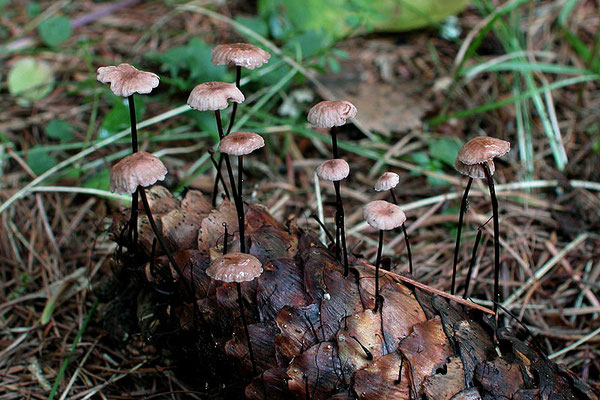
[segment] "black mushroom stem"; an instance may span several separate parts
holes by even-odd
[[[157,226],[153,217],[149,203],[143,187],[138,186],[137,191],[142,200],[143,205],[147,216],[153,231],[158,242],[170,261],[181,280],[186,281],[182,272],[179,266],[175,260],[169,248]],[[190,284],[183,284],[189,296],[189,300],[195,304],[195,298],[194,291]]]
[[[457,272],[457,268],[459,253],[461,238],[461,233],[463,224],[464,216],[467,210],[468,202],[468,195],[473,181],[473,177],[469,177],[462,199],[459,212],[459,217],[457,229],[457,234],[453,260],[453,267],[451,287],[451,294],[455,295],[456,276]]]
[[[241,317],[247,342],[249,354],[252,366],[253,371],[253,375],[256,376],[257,374],[257,368],[250,337],[247,320],[246,321],[245,310],[242,294],[241,285],[239,282],[236,282],[237,293],[238,297],[238,303],[240,310]]]
[[[231,191],[236,209],[237,213],[240,242],[240,253],[246,253],[245,236],[245,229],[244,210],[241,195],[241,187],[237,189],[230,160],[228,154],[221,154],[221,156],[225,161],[226,167],[230,181]],[[221,121],[220,111],[216,109],[215,114],[219,136],[221,140],[224,138],[222,122]],[[239,171],[240,175],[238,184],[241,184],[241,175],[243,166],[243,162],[240,157]]]
[[[132,203],[130,221],[128,236],[132,245],[132,250],[134,254],[137,252],[138,232],[138,191],[136,190],[132,195]],[[132,153],[138,152],[137,126],[136,121],[135,107],[133,94],[128,97],[128,101],[130,118],[131,136]]]
[[[220,181],[224,189],[225,194],[228,199],[230,199],[230,197],[229,192],[225,183],[222,175],[220,172],[219,164],[217,162],[214,156],[214,151],[211,147],[208,151],[211,161],[217,172],[216,178],[215,182]],[[213,192],[213,203],[212,201],[213,206],[216,206],[216,200],[217,190],[216,186]],[[221,158],[218,159],[221,160]]]
[[[405,244],[407,249],[407,254],[409,262],[409,272],[412,276],[413,272],[413,268],[412,255],[408,233],[406,228],[405,223],[402,223],[402,228],[405,240]],[[398,202],[392,187],[390,191],[393,203],[398,206]]]
[[[337,237],[337,229],[339,229],[341,240],[342,250],[343,254],[344,272],[344,277],[347,277],[349,273],[349,268],[346,241],[344,215],[344,210],[342,202],[340,186],[340,181],[333,181],[334,186],[336,195],[336,223],[337,227],[336,232]],[[336,255],[339,254],[339,243],[337,243],[336,250]]]
[[[381,303],[382,298],[379,294],[379,272],[381,261],[382,252],[383,246],[383,233],[384,231],[380,229],[379,231],[378,250],[377,250],[375,278],[375,305],[373,311],[374,313],[378,312],[379,308],[383,306]]]
[[[336,219],[335,217],[336,226],[340,233],[344,267],[344,277],[348,277],[349,271],[348,258],[347,251],[345,229],[345,216],[342,201],[339,180],[334,183],[336,193]],[[337,127],[333,126],[330,130],[331,138],[333,159],[339,159],[339,151],[337,141]],[[339,247],[339,241],[336,240],[336,256],[340,254]]]
[[[218,189],[218,184],[220,179],[225,192],[227,193],[227,189],[222,177],[221,171],[223,159],[223,155],[220,155],[217,162],[216,167],[217,174],[216,175],[213,190],[212,205],[215,206],[216,204],[216,196]],[[229,134],[231,131],[235,122],[238,103],[234,102],[232,106],[232,110],[228,127],[225,135]],[[241,66],[236,66],[236,79],[235,84],[238,89],[242,88],[241,87],[240,83],[241,81]]]
[[[476,263],[476,258],[479,244],[481,240],[483,227],[482,225],[478,230],[475,240],[474,246],[472,251],[472,255],[467,275],[464,289],[463,298],[467,297],[469,289],[473,271]]]
[[[494,304],[493,310],[497,317],[499,298],[499,284],[500,262],[500,251],[499,228],[498,202],[496,197],[492,174],[489,167],[488,163],[484,161],[483,166],[484,171],[488,184],[492,206],[494,230],[494,287],[493,291],[494,299],[493,298]]]

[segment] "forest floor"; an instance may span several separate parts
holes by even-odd
[[[370,33],[311,50],[325,38],[288,35],[273,39],[274,21],[258,17],[253,2],[238,1],[180,5],[167,1],[84,2],[0,2],[0,158],[0,399],[92,398],[130,399],[160,397],[183,398],[203,391],[178,377],[175,365],[145,343],[143,331],[117,343],[102,317],[105,284],[116,247],[108,232],[114,214],[128,205],[126,198],[108,192],[109,166],[128,153],[128,112],[125,105],[96,80],[96,67],[127,62],[161,75],[161,84],[150,96],[137,96],[141,148],[159,155],[170,171],[164,185],[178,194],[188,187],[212,194],[212,168],[207,151],[216,141],[213,119],[182,107],[193,85],[209,80],[232,80],[233,72],[210,65],[210,49],[214,44],[250,40],[274,54],[268,65],[248,75],[246,98],[239,116],[248,116],[240,128],[264,134],[268,150],[248,159],[247,202],[264,204],[280,222],[296,216],[300,226],[319,229],[311,215],[324,215],[326,224],[332,223],[334,188],[315,182],[314,168],[329,156],[327,132],[312,129],[304,119],[309,108],[320,99],[346,98],[359,108],[356,123],[340,129],[340,147],[352,170],[343,190],[350,250],[374,261],[377,235],[363,224],[362,205],[386,196],[371,189],[378,175],[388,169],[401,175],[396,197],[406,213],[417,280],[449,292],[459,204],[466,181],[451,167],[459,147],[467,140],[483,134],[511,141],[513,151],[497,163],[495,177],[500,204],[502,245],[501,296],[504,306],[530,328],[549,355],[589,383],[599,385],[600,368],[600,116],[599,72],[600,4],[593,1],[476,1],[446,25],[402,33]],[[486,187],[477,181],[471,196],[457,282],[461,291],[477,230],[492,214]],[[493,272],[492,224],[485,225],[470,296],[490,307]],[[25,59],[35,60],[34,72],[21,65],[24,80],[47,73],[46,80],[18,96],[9,83],[16,64]],[[385,254],[400,271],[406,270],[407,260],[403,237],[387,240]],[[70,18],[73,27],[67,35],[57,24],[44,31],[44,22],[61,15]],[[107,5],[118,7],[104,14]]]

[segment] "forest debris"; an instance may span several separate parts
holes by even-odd
[[[306,306],[308,302],[303,288],[300,270],[293,260],[285,259],[271,261],[263,265],[263,274],[257,278],[258,285],[257,288],[257,299],[258,309],[261,320],[267,320],[274,319],[284,306]]]
[[[436,318],[422,322],[413,326],[413,332],[400,343],[400,348],[403,354],[410,363],[413,375],[412,382],[418,389],[421,385],[423,380],[434,372],[438,366],[442,366],[446,359],[452,355],[449,343],[443,330],[440,318]]]
[[[345,383],[344,379],[341,375],[341,367],[339,362],[337,346],[334,342],[323,342],[313,346],[300,355],[294,358],[287,370],[287,374],[291,378],[288,383],[290,390],[303,398],[320,399],[326,398],[333,394],[337,391],[338,385]]]
[[[408,363],[404,363],[401,354],[394,352],[381,357],[366,368],[356,372],[354,379],[354,389],[358,396],[362,400],[397,399],[398,400],[409,400],[409,389],[410,385],[409,368]]]
[[[457,393],[465,389],[464,378],[464,369],[461,361],[459,357],[453,356],[445,366],[444,371],[441,371],[425,378],[424,383],[424,391],[428,399],[443,400],[449,400]]]
[[[344,321],[344,326],[337,333],[336,339],[338,344],[341,364],[346,368],[348,368],[352,373],[369,365],[372,361],[377,359],[386,353],[381,328],[381,318],[379,313],[373,313],[371,308],[362,312],[346,317]]]

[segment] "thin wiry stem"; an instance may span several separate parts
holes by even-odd
[[[134,254],[137,252],[138,236],[138,193],[137,190],[132,194],[132,204],[130,220],[129,237],[132,248],[131,249]],[[128,97],[129,113],[130,117],[131,137],[132,153],[138,152],[137,126],[136,119],[134,99],[133,94]]]
[[[404,235],[407,250],[407,254],[409,261],[409,272],[412,276],[413,272],[413,268],[412,255],[407,230],[405,225],[403,222],[402,227]]]
[[[224,189],[229,199],[226,186],[222,178],[221,169],[222,167],[223,157],[221,154],[216,165],[217,173],[213,187],[213,193],[212,202],[213,208],[216,204],[216,196],[218,189],[219,178],[221,178],[221,182]],[[232,110],[228,127],[226,133],[226,135],[230,133],[235,122],[236,114],[238,103],[234,102],[232,106]],[[241,87],[240,83],[241,79],[241,66],[236,66],[236,86],[239,90]]]
[[[177,263],[174,258],[154,220],[148,200],[144,190],[142,187],[138,187],[137,191],[138,191],[143,203],[145,210],[147,216],[151,226],[158,241],[161,247],[167,256],[173,267],[181,279],[185,281],[182,271]],[[195,298],[193,289],[188,285],[184,285],[189,292],[190,300],[195,303]]]
[[[455,295],[455,287],[456,279],[457,267],[459,252],[461,237],[461,233],[463,222],[464,215],[466,211],[467,206],[468,196],[472,182],[473,182],[473,178],[469,177],[462,199],[459,212],[459,218],[457,230],[456,244],[455,246],[453,262],[453,268],[451,288],[451,294]]]
[[[238,304],[240,309],[241,317],[244,328],[246,338],[250,357],[253,371],[253,375],[257,375],[257,369],[252,346],[249,333],[248,324],[245,316],[243,300],[241,288],[241,284],[238,282],[236,282],[236,285],[238,297]]]
[[[245,217],[243,207],[243,193],[242,189],[243,177],[243,156],[238,156],[238,181],[237,185],[238,195],[238,220],[240,240],[240,251],[244,254],[246,250],[245,235]]]
[[[215,184],[218,181],[220,181],[222,185],[227,198],[230,199],[229,191],[228,190],[221,173],[221,170],[217,162],[214,157],[214,149],[210,149],[208,150],[211,161],[216,170]],[[217,189],[216,187],[213,191],[212,202],[213,208],[216,204]]]
[[[498,204],[494,186],[493,178],[487,162],[483,164],[484,170],[488,184],[492,207],[494,227],[494,282],[493,297],[494,305],[493,310],[497,317],[499,298],[499,284],[500,262],[499,220],[498,209]]]
[[[480,227],[476,236],[474,246],[472,251],[472,255],[467,275],[464,289],[463,298],[466,298],[467,296],[474,267],[476,263],[476,257],[479,244],[481,240],[482,232],[482,227]]]
[[[228,154],[222,154],[225,161],[230,181],[231,191],[233,196],[238,218],[238,224],[240,239],[240,252],[245,253],[246,251],[244,229],[245,231],[245,224],[243,203],[241,197],[241,193],[236,186],[232,168]],[[223,139],[223,129],[219,110],[215,110],[215,115],[220,138]],[[243,167],[240,163],[238,168],[243,168]],[[240,169],[238,173],[242,172]],[[241,185],[241,179],[239,183]]]
[[[348,276],[349,272],[348,258],[346,242],[344,214],[344,210],[342,202],[340,187],[340,182],[335,180],[334,185],[336,196],[336,222],[340,232],[341,241],[343,257],[344,273],[344,277]]]
[[[379,286],[379,271],[380,265],[383,246],[383,230],[379,230],[379,239],[377,255],[375,269],[376,267],[375,274],[375,305],[373,311],[375,313],[378,311],[380,303]]]

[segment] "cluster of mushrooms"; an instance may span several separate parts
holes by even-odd
[[[246,252],[244,203],[243,198],[243,158],[265,145],[263,138],[254,132],[231,132],[235,119],[237,108],[245,99],[240,87],[242,67],[252,70],[269,61],[269,53],[251,44],[236,43],[215,46],[212,51],[212,62],[217,65],[236,65],[236,84],[221,82],[207,82],[197,85],[190,94],[187,102],[190,107],[198,111],[213,111],[220,140],[218,161],[212,159],[217,170],[213,196],[213,207],[219,182],[228,198],[230,192],[237,214],[240,252],[227,252],[227,232],[224,240],[223,253],[213,259],[206,272],[213,279],[236,284],[241,317],[244,328],[253,369],[256,374],[256,364],[246,323],[240,283],[253,280],[263,272],[261,261]],[[158,86],[159,78],[156,74],[139,70],[128,64],[98,68],[97,81],[109,84],[114,95],[127,97],[130,111],[132,154],[122,159],[112,167],[110,175],[110,190],[119,193],[130,193],[132,197],[131,215],[125,229],[129,252],[135,256],[138,244],[138,198],[141,198],[144,209],[157,240],[176,272],[181,276],[182,272],[155,223],[144,189],[165,178],[168,170],[156,156],[138,149],[134,98],[134,94],[147,94]],[[344,266],[344,276],[349,276],[348,255],[340,182],[349,176],[349,164],[340,156],[337,141],[337,129],[356,116],[357,108],[346,100],[320,102],[311,108],[307,120],[316,127],[330,130],[332,158],[319,165],[316,171],[320,179],[333,182],[336,199],[334,247],[336,258]],[[458,154],[455,165],[456,169],[469,177],[461,205],[453,268],[451,291],[455,291],[455,279],[463,216],[466,210],[467,198],[473,179],[486,178],[489,188],[493,211],[494,233],[494,312],[498,305],[499,244],[498,205],[494,190],[493,177],[495,168],[493,159],[507,153],[510,149],[509,142],[489,137],[478,137],[466,143]],[[379,241],[376,260],[374,313],[381,309],[383,299],[379,293],[379,271],[383,246],[383,231],[403,229],[409,263],[408,273],[414,273],[408,235],[405,226],[406,216],[398,205],[394,190],[399,182],[399,175],[386,171],[377,181],[374,190],[390,192],[392,202],[381,200],[373,201],[364,206],[363,215],[368,224],[379,231]],[[220,111],[228,107],[231,101],[233,105],[227,129],[223,128]],[[229,191],[220,171],[224,160],[229,180]],[[237,156],[237,180],[234,174],[231,156]],[[193,288],[187,287],[188,295],[193,299]]]

